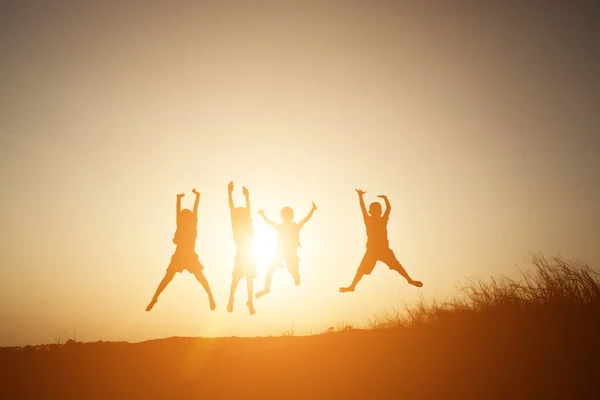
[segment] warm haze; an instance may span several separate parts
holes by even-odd
[[[292,328],[298,333],[319,332],[343,320],[358,327],[378,313],[424,298],[446,299],[456,295],[455,283],[465,278],[518,274],[513,262],[526,268],[525,258],[532,250],[580,259],[592,266],[600,265],[599,70],[595,20],[585,10],[482,7],[478,9],[395,5],[379,1],[341,5],[270,5],[234,7],[198,2],[128,6],[102,2],[1,4],[0,155],[2,174],[0,262],[0,346],[46,343],[62,332],[81,341],[135,341],[174,336],[275,336]],[[276,220],[282,207],[291,206],[299,217],[308,213],[314,200],[319,209],[301,232],[302,285],[297,288],[287,274],[276,273],[270,295],[255,301],[256,314],[226,312],[234,249],[227,200],[227,183],[232,180],[251,191],[258,263],[257,288],[262,286],[275,239],[275,232],[255,213],[261,208]],[[349,284],[364,252],[366,235],[354,188],[365,188],[367,204],[386,193],[393,207],[388,227],[390,244],[406,269],[425,284],[418,290],[381,264],[351,294],[339,294],[338,287]],[[192,187],[201,192],[196,249],[214,293],[217,309],[211,312],[203,290],[188,272],[176,276],[150,314],[143,311],[173,254],[175,195],[184,191],[183,207],[192,208]],[[243,288],[237,294],[242,309]],[[235,202],[244,201],[238,190]]]

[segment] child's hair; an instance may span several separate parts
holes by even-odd
[[[177,226],[180,227],[186,227],[196,223],[196,218],[192,211],[188,209],[185,209],[181,210],[177,219]]]
[[[370,215],[381,216],[382,212],[382,208],[380,203],[378,202],[373,202],[372,204],[371,202],[369,209],[369,213]]]
[[[245,207],[238,207],[234,209],[232,215],[232,226],[234,230],[238,230],[247,228],[252,226],[252,220],[250,215],[248,211]]]
[[[281,211],[281,216],[282,220],[286,222],[290,222],[293,221],[294,215],[292,208],[285,206]]]

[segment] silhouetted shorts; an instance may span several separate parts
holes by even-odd
[[[234,269],[232,275],[233,278],[241,278],[245,277],[251,279],[257,277],[257,269],[253,254],[251,249],[244,251],[237,250],[235,255],[234,262]]]
[[[198,273],[202,273],[204,266],[200,262],[198,256],[195,252],[191,251],[179,252],[176,251],[173,255],[170,263],[166,271],[174,273],[176,272],[180,273],[186,270],[193,274]]]
[[[395,270],[401,272],[405,272],[402,266],[391,249],[387,248],[381,249],[376,249],[368,248],[358,268],[358,272],[363,274],[368,275],[372,272],[377,262],[380,261],[386,264],[391,270]]]
[[[299,258],[297,254],[290,253],[286,254],[277,254],[273,260],[271,264],[271,268],[284,268],[284,263],[287,268],[288,272],[294,277],[299,276]]]

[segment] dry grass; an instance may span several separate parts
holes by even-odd
[[[522,321],[524,317],[551,319],[558,321],[576,318],[589,318],[596,321],[600,315],[600,275],[583,262],[566,260],[559,256],[547,258],[540,254],[534,254],[529,260],[534,268],[533,273],[526,273],[522,271],[519,279],[503,277],[486,280],[470,280],[458,287],[462,294],[450,302],[426,304],[422,299],[417,304],[402,311],[397,309],[390,313],[375,317],[368,323],[368,328],[377,330],[382,329],[401,328],[462,321],[466,319],[492,321],[501,323]]]

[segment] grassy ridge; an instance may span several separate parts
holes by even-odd
[[[529,274],[522,272],[520,279],[505,277],[477,281],[471,280],[459,287],[462,295],[457,297],[452,301],[439,304],[435,301],[431,304],[420,302],[414,307],[407,307],[404,312],[397,312],[392,315],[377,316],[371,320],[368,326],[372,329],[383,329],[461,321],[466,319],[494,321],[512,325],[520,322],[524,318],[549,318],[556,321],[568,320],[573,313],[578,314],[577,318],[583,318],[587,316],[592,320],[597,319],[600,314],[600,282],[598,273],[582,262],[565,260],[560,257],[547,258],[542,255],[534,255],[529,259],[535,271]]]
[[[5,398],[354,398],[444,398],[596,398],[600,392],[600,282],[596,273],[581,263],[535,256],[531,259],[535,271],[515,279],[504,278],[468,282],[455,300],[442,304],[419,304],[402,312],[372,319],[367,329],[343,329],[318,335],[253,338],[217,338],[213,339],[173,338],[137,343],[79,343],[71,341],[63,345],[34,346],[0,349],[1,387]]]

